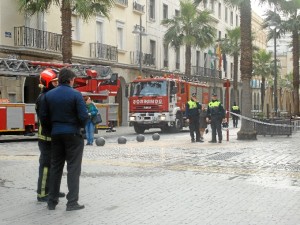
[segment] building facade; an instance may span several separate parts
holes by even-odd
[[[72,16],[72,45],[73,54],[72,63],[111,66],[113,71],[118,73],[121,83],[120,92],[116,98],[110,98],[106,101],[113,103],[116,102],[120,104],[120,124],[127,125],[128,104],[125,95],[125,86],[140,74],[144,76],[153,75],[162,75],[166,73],[175,73],[184,76],[185,66],[185,49],[183,45],[178,51],[162,43],[167,27],[160,24],[163,19],[170,18],[180,14],[180,0],[115,0],[115,4],[111,11],[109,19],[97,14],[86,22],[75,13]],[[31,16],[19,11],[18,1],[0,0],[0,58],[11,58],[19,60],[28,60],[54,62],[61,62],[62,38],[61,31],[60,10],[58,5],[52,5],[48,12],[35,14]],[[211,69],[211,59],[208,52],[216,53],[217,42],[211,48],[203,50],[194,48],[192,52],[192,76],[201,82],[207,82],[211,87],[215,84],[221,99],[225,101],[225,90],[222,85],[226,79],[233,80],[233,60],[230,56],[222,55],[221,65]],[[8,76],[3,70],[0,74],[0,99],[8,99],[12,102],[34,103],[39,91],[37,78],[22,76]],[[199,5],[199,9],[209,9],[216,24],[217,31],[216,38],[221,39],[226,37],[226,29],[232,29],[239,26],[239,10],[226,5],[223,0],[206,0]]]

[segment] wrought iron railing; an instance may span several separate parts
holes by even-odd
[[[27,27],[23,26],[19,27],[14,27],[14,45],[17,46],[21,46],[34,48],[39,49],[48,50],[60,52],[62,51],[62,35],[60,34],[45,31]]]
[[[90,57],[93,58],[103,59],[117,62],[118,60],[118,51],[117,47],[104,44],[100,43],[90,43]]]
[[[203,67],[192,66],[191,68],[192,70],[191,72],[192,76],[206,77],[210,78],[214,78],[214,77],[218,79],[222,79],[222,71],[217,70]]]
[[[120,5],[127,6],[128,6],[128,0],[115,0],[115,3]]]
[[[133,2],[133,9],[139,12],[144,13],[144,5],[142,5],[136,2]]]
[[[151,66],[155,66],[155,59],[152,54],[141,53],[142,54],[141,57],[142,65]],[[140,51],[135,51],[133,52],[134,51],[130,52],[131,64],[139,65],[140,56]]]

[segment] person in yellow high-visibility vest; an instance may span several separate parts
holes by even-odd
[[[222,127],[221,129],[222,120],[225,121],[225,112],[224,108],[222,104],[217,98],[217,94],[213,93],[212,96],[212,100],[209,102],[207,110],[207,114],[206,118],[207,122],[210,122],[212,131],[212,140],[208,142],[213,143],[217,143],[216,136],[218,133],[218,139],[219,143],[222,143]]]
[[[238,107],[235,101],[231,109],[231,112],[236,114],[240,114],[240,110],[239,105]],[[236,129],[238,125],[238,121],[239,117],[236,115],[232,114],[233,124],[233,125]]]
[[[186,110],[185,115],[187,119],[187,122],[189,122],[189,127],[191,139],[191,142],[202,142],[204,141],[200,139],[199,122],[199,113],[201,109],[201,104],[198,102],[196,97],[197,95],[196,93],[192,93],[191,99],[186,103]],[[196,140],[195,137],[195,133],[196,135]]]

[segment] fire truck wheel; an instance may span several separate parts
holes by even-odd
[[[146,129],[138,125],[134,125],[134,129],[137,134],[143,134],[145,130]]]
[[[178,113],[176,114],[176,118],[174,122],[174,123],[171,128],[171,132],[180,132],[182,129],[183,125],[182,114]]]

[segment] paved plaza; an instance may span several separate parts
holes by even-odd
[[[152,140],[153,132],[146,132],[144,142],[137,142],[132,127],[119,127],[115,133],[100,132],[95,137],[104,136],[107,143],[102,147],[94,145],[85,147],[80,185],[80,196],[79,203],[85,205],[85,209],[78,211],[66,212],[66,198],[62,198],[54,211],[49,211],[44,203],[37,203],[36,198],[36,187],[38,171],[38,162],[39,150],[35,141],[27,142],[20,142],[0,143],[0,225],[66,224],[93,225],[139,225],[143,224],[166,225],[300,225],[300,132],[296,133],[289,137],[285,136],[259,136],[257,141],[238,141],[236,133],[240,128],[230,129],[229,140],[222,143],[210,144],[210,133],[206,134],[204,143],[191,143],[188,131],[175,134],[160,134],[160,140],[156,141]],[[62,180],[61,191],[67,192],[66,175],[66,169]],[[121,136],[127,137],[127,144],[118,144],[116,139]],[[226,141],[226,131],[223,135]]]

